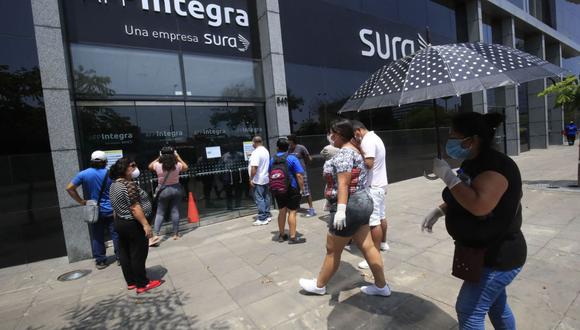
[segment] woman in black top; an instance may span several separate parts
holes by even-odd
[[[460,329],[484,329],[485,317],[487,313],[495,329],[515,329],[515,319],[507,303],[506,288],[521,270],[526,260],[527,250],[525,239],[521,231],[522,217],[520,203],[522,195],[522,185],[519,169],[512,159],[492,148],[495,130],[503,121],[502,114],[492,113],[484,115],[474,112],[457,114],[452,120],[452,126],[446,148],[447,154],[452,158],[463,161],[457,175],[452,170],[445,160],[434,159],[434,173],[448,185],[443,192],[443,204],[429,213],[423,222],[422,229],[431,232],[433,226],[440,216],[445,216],[446,229],[455,242],[455,250],[453,272],[455,276],[465,279],[457,299],[456,308]]]
[[[162,284],[160,280],[148,280],[145,265],[148,252],[148,238],[152,237],[152,230],[147,218],[151,213],[151,203],[147,195],[133,180],[137,178],[140,173],[135,162],[125,157],[118,160],[110,169],[110,176],[114,181],[110,187],[110,199],[115,214],[114,225],[119,237],[119,247],[121,267],[129,290],[135,289],[138,294],[143,293]]]

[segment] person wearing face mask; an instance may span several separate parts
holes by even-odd
[[[119,249],[121,266],[128,290],[136,289],[137,295],[162,285],[162,280],[151,280],[147,278],[145,265],[149,248],[148,239],[152,237],[153,233],[147,218],[152,213],[152,206],[147,194],[133,180],[139,177],[140,172],[135,162],[126,157],[122,157],[110,168],[110,176],[113,181],[110,188],[110,199],[115,215],[114,224],[119,236]]]
[[[333,146],[339,148],[338,153],[324,164],[323,171],[326,181],[325,197],[330,203],[330,218],[326,244],[327,250],[318,278],[312,279],[300,279],[299,284],[306,291],[313,294],[324,295],[326,291],[326,285],[339,267],[342,252],[347,243],[352,239],[358,246],[368,263],[375,279],[374,285],[362,286],[361,291],[367,295],[390,296],[391,292],[385,280],[382,258],[371,237],[369,226],[369,220],[373,210],[373,202],[366,188],[368,171],[366,167],[360,146],[356,140],[353,125],[349,120],[341,120],[332,124],[330,139]]]
[[[486,314],[496,329],[516,329],[515,319],[507,301],[506,287],[511,283],[521,270],[526,260],[527,250],[526,242],[521,230],[522,218],[521,204],[522,186],[520,172],[515,162],[510,158],[492,147],[496,128],[503,122],[503,116],[497,113],[481,114],[473,112],[458,114],[452,118],[452,126],[446,148],[447,154],[452,158],[463,162],[456,175],[445,160],[435,159],[433,172],[447,185],[443,192],[444,203],[426,215],[421,229],[430,232],[439,218],[445,216],[446,229],[455,242],[455,249],[453,261],[453,275],[464,280],[456,302],[456,309],[460,329],[484,329]]]

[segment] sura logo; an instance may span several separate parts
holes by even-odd
[[[223,36],[207,33],[204,36],[204,44],[218,46],[234,48],[242,52],[246,52],[250,46],[250,41],[243,36],[238,33],[237,37],[227,36]]]
[[[387,34],[380,33],[369,29],[364,28],[359,31],[360,41],[368,48],[361,51],[362,56],[368,57],[372,57],[376,55],[385,60],[389,59],[396,60],[411,54],[415,53],[415,41],[408,39],[403,39],[397,36],[391,37]]]

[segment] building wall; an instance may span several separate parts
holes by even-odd
[[[181,18],[151,9],[146,22],[142,10],[124,11],[119,1],[28,0],[18,1],[0,0],[0,85],[0,108],[3,146],[1,153],[4,179],[0,185],[0,237],[9,247],[0,252],[0,267],[67,254],[72,261],[91,257],[88,225],[80,221],[80,209],[63,189],[73,176],[88,163],[88,156],[94,148],[119,149],[136,158],[142,168],[155,156],[158,148],[166,143],[175,144],[194,169],[181,182],[196,198],[204,224],[253,213],[242,144],[256,134],[264,135],[272,151],[276,138],[295,132],[315,157],[309,169],[313,197],[320,198],[322,160],[318,153],[326,143],[326,131],[348,97],[379,67],[418,48],[417,32],[425,36],[425,26],[429,26],[433,44],[484,40],[529,50],[580,74],[580,40],[575,22],[579,5],[563,0],[456,1],[408,0],[344,0],[268,0],[248,1],[251,29],[236,29],[222,16],[218,27],[208,25],[209,16],[200,21]],[[506,108],[507,153],[515,154],[530,147],[547,147],[548,141],[557,145],[561,113],[550,105],[553,100],[534,97],[547,83],[539,80],[519,87],[508,87],[458,98],[439,99],[436,103],[444,142],[451,114],[461,111],[493,112],[496,106]],[[345,114],[346,118],[357,118],[381,136],[387,145],[390,182],[416,177],[429,170],[436,151],[432,102],[425,102],[400,107]],[[192,34],[208,32],[230,34],[241,43],[238,32],[250,43],[244,56],[236,50],[203,45],[150,43],[126,36],[110,38],[128,17],[164,29],[175,28]],[[148,190],[155,189],[155,175],[146,172],[139,182]],[[85,16],[66,12],[76,6],[90,6]],[[221,157],[211,158],[207,147],[220,148]],[[130,142],[119,140],[119,132],[133,134]],[[220,5],[236,7],[240,2],[225,0]],[[187,196],[180,210],[186,215]],[[103,14],[109,24],[100,26]],[[142,2],[132,1],[127,6],[138,6]],[[26,95],[14,86],[25,86]]]
[[[18,1],[0,0],[0,84],[0,140],[2,144],[0,151],[0,239],[3,243],[0,252],[0,267],[25,263],[48,258],[62,256],[66,254],[53,165],[46,118],[51,114],[44,109],[48,100],[42,88],[36,40],[38,34],[34,27],[31,0]]]

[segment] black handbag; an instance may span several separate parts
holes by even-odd
[[[483,273],[486,248],[474,248],[465,246],[456,241],[453,259],[452,275],[456,277],[469,282],[478,283],[480,280]]]
[[[455,240],[455,247],[453,259],[452,274],[454,276],[469,282],[478,283],[480,280],[485,266],[485,255],[488,248],[474,248],[465,246]],[[500,242],[505,236],[505,233],[493,242],[495,243]],[[514,217],[517,215],[521,207],[521,203],[517,208]],[[487,245],[490,246],[494,243]]]

